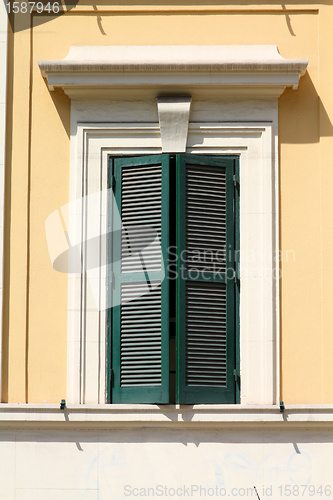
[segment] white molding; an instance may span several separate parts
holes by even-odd
[[[152,427],[185,428],[191,429],[213,427],[243,428],[248,427],[252,428],[265,426],[265,428],[272,427],[276,429],[300,428],[304,429],[304,424],[308,428],[320,428],[324,427],[332,429],[333,425],[333,405],[291,405],[286,407],[284,413],[280,413],[278,405],[269,406],[219,405],[165,405],[161,406],[153,405],[67,405],[65,410],[60,410],[59,405],[9,404],[1,404],[0,409],[0,428],[36,427],[43,428],[91,428],[95,429],[100,428],[142,427],[148,425]]]
[[[162,148],[162,153],[181,153],[186,151],[189,118],[191,101],[191,97],[166,97],[157,97],[157,104],[159,120]]]
[[[1,379],[2,373],[2,325],[3,303],[3,259],[4,237],[4,191],[5,169],[5,150],[6,128],[6,98],[7,76],[7,59],[8,17],[5,4],[1,2],[0,9],[0,59],[1,63],[0,80],[0,401],[2,401],[2,383]]]
[[[190,122],[188,135],[187,152],[199,154],[240,154],[241,196],[240,224],[241,258],[240,264],[241,276],[240,326],[241,350],[241,403],[246,404],[273,404],[279,401],[279,282],[273,278],[275,269],[274,252],[278,251],[278,210],[277,115],[277,101],[266,102],[266,108],[261,111],[271,122]],[[98,302],[103,301],[107,284],[105,268],[99,276],[88,276],[86,272],[76,277],[69,275],[68,332],[68,402],[95,404],[105,402],[105,313],[95,306],[86,292],[88,279],[95,279],[98,284]],[[91,106],[72,101],[71,180],[71,200],[97,193],[106,186],[107,154],[149,154],[162,152],[158,123],[77,123],[85,108],[91,113]],[[105,200],[101,194],[100,203],[95,204],[101,211],[95,210],[93,216],[85,212],[87,206],[83,207],[83,212],[71,214],[69,221],[70,240],[83,241],[96,234],[99,219],[105,222]],[[213,116],[214,103],[206,103],[206,109],[193,113],[198,115]],[[240,106],[244,117],[252,116],[252,105],[244,102]],[[135,109],[133,101],[123,113],[124,118],[131,115]],[[83,265],[90,259],[83,244]],[[97,107],[94,118],[98,121],[99,112]]]
[[[299,79],[304,73],[308,64],[308,60],[287,60],[281,57],[275,45],[169,46],[72,46],[66,58],[59,60],[39,61],[39,66],[50,90],[60,86],[70,97],[91,97],[93,91],[96,97],[101,97],[101,90],[105,96],[117,93],[124,94],[128,89],[133,95],[133,90],[141,89],[147,95],[157,95],[163,92],[188,92],[192,94],[207,93],[208,88],[222,95],[225,91],[228,95],[244,94],[244,87],[248,97],[253,91],[256,95],[259,87],[261,97],[274,94],[277,98],[286,87],[297,88]]]

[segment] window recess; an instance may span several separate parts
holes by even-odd
[[[238,263],[239,257],[238,224],[239,186],[234,181],[239,175],[238,157],[232,156],[201,156],[181,154],[175,155],[162,154],[149,156],[109,158],[109,185],[114,190],[114,206],[109,202],[109,215],[113,228],[109,248],[112,264],[109,280],[112,307],[108,315],[108,401],[115,403],[195,404],[202,403],[239,403],[239,374]]]

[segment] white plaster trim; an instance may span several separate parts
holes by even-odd
[[[2,326],[3,304],[3,262],[4,240],[4,190],[5,168],[5,149],[6,127],[6,97],[7,75],[7,41],[8,33],[7,29],[8,23],[8,18],[5,3],[1,2],[0,9],[0,59],[1,63],[0,80],[0,401],[2,401],[2,382],[1,378],[2,374]]]
[[[191,97],[157,97],[157,104],[163,153],[181,153],[186,151],[189,118],[191,101]]]
[[[60,86],[70,96],[79,89],[82,96],[94,88],[99,92],[103,88],[131,88],[144,87],[146,93],[157,92],[164,89],[169,91],[177,89],[170,87],[184,85],[191,93],[196,88],[227,88],[235,94],[239,91],[239,86],[250,88],[260,86],[262,96],[266,89],[273,88],[278,97],[287,85],[297,89],[300,76],[305,72],[308,60],[287,60],[281,57],[275,45],[175,46],[71,46],[68,56],[61,60],[38,61],[43,76],[47,81],[50,90]]]
[[[277,101],[268,102],[266,116],[271,116],[272,122],[210,123],[189,123],[187,152],[198,154],[239,154],[241,185],[240,231],[241,257],[240,261],[241,295],[240,304],[241,404],[277,404],[279,396],[279,282],[273,278],[275,269],[274,252],[278,252],[278,212],[277,111]],[[76,123],[73,111],[71,151],[71,200],[83,197],[106,187],[107,164],[107,154],[149,154],[162,152],[158,123]],[[68,331],[68,400],[71,404],[76,403],[96,404],[105,402],[105,314],[96,308],[86,292],[87,276],[83,269],[82,276],[69,276]],[[96,220],[106,220],[105,201],[102,194],[93,218],[86,211],[88,207],[83,207],[83,212],[71,214],[69,234],[75,234],[78,242],[96,234]],[[95,279],[99,280],[99,301],[105,301],[106,275],[104,271]],[[83,267],[89,258],[83,245]],[[241,105],[243,116],[246,111],[246,102]],[[132,114],[135,105],[128,103]]]
[[[293,428],[302,427],[313,428],[328,427],[332,430],[333,424],[333,405],[291,405],[286,407],[284,413],[280,413],[278,406],[209,405],[159,405],[67,405],[64,411],[59,409],[59,405],[9,404],[0,404],[0,427],[38,426],[47,427],[82,428],[135,427],[142,427],[148,424],[152,427],[187,428],[194,429],[202,426],[219,427],[256,427]]]

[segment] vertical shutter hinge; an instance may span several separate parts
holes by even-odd
[[[240,284],[240,279],[238,274],[235,274],[234,278],[234,282],[238,287]]]
[[[233,174],[233,181],[234,187],[239,188],[240,184],[239,176],[235,174],[234,176]]]
[[[234,369],[233,375],[234,373],[234,378],[235,382],[239,382],[238,381],[240,377],[239,371],[238,369]]]

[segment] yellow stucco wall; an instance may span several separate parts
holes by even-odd
[[[312,4],[296,2],[285,7],[278,3],[246,5],[240,2],[231,11],[227,4],[184,3],[158,6],[153,4],[112,6],[106,2],[93,8],[83,2],[70,12],[41,24],[36,24],[32,30],[19,31],[11,38],[13,58],[9,68],[12,79],[13,106],[8,111],[9,132],[6,145],[13,150],[7,158],[5,271],[3,399],[10,402],[58,402],[66,396],[67,275],[52,270],[45,238],[45,220],[50,213],[68,201],[69,183],[69,142],[70,100],[60,91],[49,93],[36,62],[42,59],[59,59],[66,56],[71,45],[252,44],[277,44],[281,55],[286,58],[309,58],[308,73],[302,78],[298,91],[287,90],[279,100],[281,253],[282,258],[281,303],[281,398],[287,403],[333,403],[333,387],[330,381],[333,374],[333,309],[331,305],[333,298],[333,203],[332,133],[333,107],[333,68],[328,47],[332,46],[333,7],[326,4]]]

